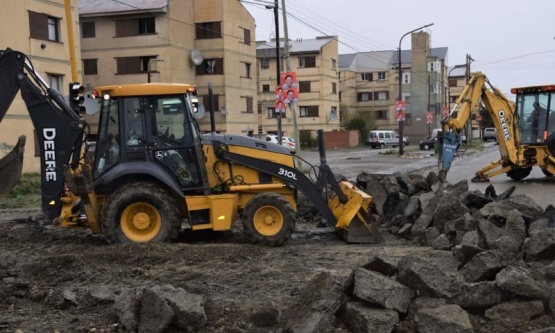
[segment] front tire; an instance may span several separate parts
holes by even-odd
[[[142,182],[136,182],[127,185],[117,192],[112,194],[107,200],[107,205],[103,208],[101,220],[102,231],[108,243],[137,243],[160,242],[172,242],[177,240],[181,226],[180,214],[176,204],[168,191],[152,183]]]
[[[532,168],[530,167],[528,168],[517,168],[510,170],[507,172],[507,176],[514,180],[518,181],[523,179],[527,177],[530,173]]]
[[[249,242],[271,246],[279,246],[289,239],[295,227],[295,217],[293,207],[283,196],[270,192],[258,194],[249,200],[244,210],[242,221],[242,225],[246,236]]]

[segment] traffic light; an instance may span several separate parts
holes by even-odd
[[[69,104],[71,108],[77,115],[81,115],[85,113],[86,109],[84,105],[85,98],[84,95],[85,88],[78,82],[71,82],[69,85]]]

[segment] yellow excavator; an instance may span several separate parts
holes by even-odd
[[[504,174],[514,180],[522,180],[530,174],[533,166],[538,166],[547,177],[555,174],[555,85],[532,86],[511,89],[512,94],[516,94],[516,103],[512,102],[498,89],[493,87],[485,75],[481,72],[476,72],[471,77],[457,101],[449,116],[442,120],[443,133],[440,160],[440,177],[444,179],[460,146],[460,135],[467,121],[471,116],[471,112],[481,101],[494,122],[501,158],[478,171],[472,181],[477,182],[484,182],[497,175]],[[456,110],[459,105],[460,109]]]
[[[254,243],[277,246],[286,242],[294,231],[299,190],[310,201],[328,223],[342,233],[348,242],[363,243],[378,243],[383,239],[370,218],[372,198],[348,182],[337,182],[326,161],[322,134],[319,139],[321,165],[314,168],[320,172],[312,179],[296,167],[296,158],[286,147],[247,136],[216,133],[212,110],[210,133],[201,134],[196,117],[201,111],[194,84],[133,84],[95,87],[92,96],[99,102],[100,116],[97,138],[91,142],[86,133],[88,127],[82,116],[83,109],[69,106],[63,97],[36,73],[29,58],[20,52],[7,49],[0,52],[0,121],[7,112],[16,94],[20,91],[37,134],[41,162],[42,208],[46,216],[61,228],[88,228],[94,233],[102,233],[109,243],[176,241],[182,229],[227,231],[238,218],[241,222],[246,238]],[[17,179],[21,171],[21,146],[2,160],[11,166],[0,170],[0,180]],[[14,186],[12,182],[2,187],[2,193]],[[213,98],[209,86],[209,101]]]

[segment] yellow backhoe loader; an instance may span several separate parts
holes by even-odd
[[[96,87],[92,95],[100,102],[100,116],[98,134],[94,142],[85,143],[87,125],[83,119],[81,107],[70,107],[60,93],[46,84],[34,70],[30,60],[22,53],[8,49],[0,52],[0,120],[4,117],[16,94],[20,91],[36,131],[40,150],[43,201],[42,206],[45,215],[57,225],[67,228],[88,228],[94,233],[102,233],[109,243],[175,241],[182,229],[223,231],[230,229],[235,220],[240,219],[247,238],[252,242],[275,246],[283,244],[294,231],[298,191],[303,192],[329,224],[345,234],[347,242],[376,243],[382,240],[370,217],[371,197],[348,182],[337,182],[325,161],[323,138],[320,134],[321,162],[317,179],[312,180],[296,167],[296,158],[286,147],[246,136],[215,133],[213,113],[211,119],[212,133],[201,134],[195,115],[199,109],[195,86],[184,84],[133,84]],[[15,167],[5,169],[9,177],[18,177],[18,159]],[[4,192],[14,185],[9,183]]]
[[[472,182],[484,182],[497,175],[504,174],[514,180],[522,180],[530,174],[533,166],[539,167],[546,176],[555,175],[555,85],[532,86],[511,89],[512,93],[516,94],[516,103],[512,102],[499,90],[491,85],[485,75],[481,72],[477,72],[471,77],[457,101],[455,106],[449,116],[443,120],[443,139],[440,169],[440,177],[444,178],[460,145],[460,134],[467,121],[471,116],[471,112],[481,101],[491,117],[495,127],[501,158],[478,171]],[[455,112],[456,106],[460,106],[459,110]]]

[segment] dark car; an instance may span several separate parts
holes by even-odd
[[[429,150],[434,149],[435,145],[436,138],[431,138],[423,140],[422,140],[419,145],[420,150]]]

